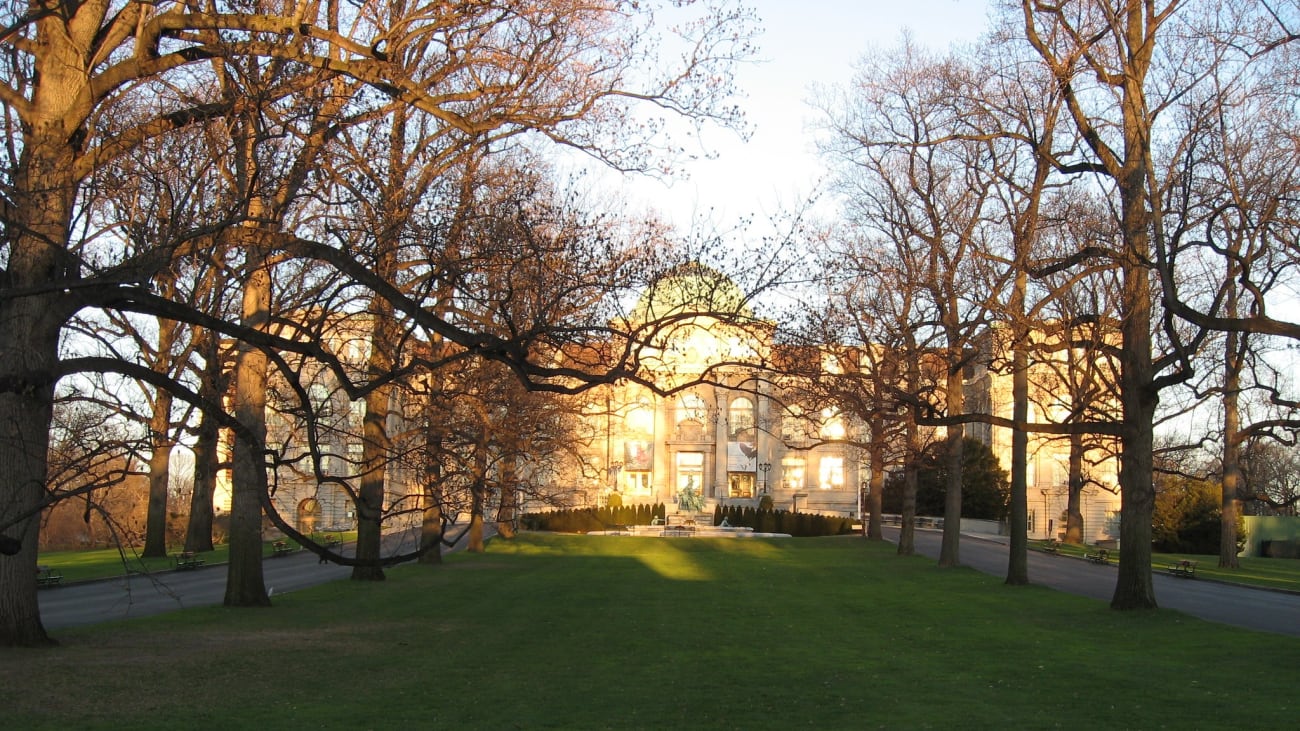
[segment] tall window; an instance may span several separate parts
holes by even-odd
[[[731,401],[728,414],[729,435],[734,442],[746,438],[753,439],[748,431],[754,426],[754,403],[746,397],[739,397]]]
[[[677,415],[677,422],[680,424],[685,421],[694,421],[701,424],[705,423],[707,416],[707,408],[705,402],[698,394],[689,393],[682,396],[679,403],[679,410]]]
[[[800,457],[786,457],[782,460],[781,471],[781,484],[784,489],[800,489],[804,487],[806,470],[806,462],[804,458]]]
[[[839,456],[822,456],[819,461],[819,484],[822,489],[844,489],[844,458]]]
[[[822,425],[820,431],[821,436],[826,439],[843,439],[847,433],[842,415],[836,410],[828,408],[822,412]]]

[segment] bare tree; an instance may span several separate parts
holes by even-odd
[[[991,164],[993,150],[985,141],[962,136],[962,109],[951,103],[971,86],[970,68],[955,57],[935,58],[906,40],[892,55],[865,60],[857,75],[853,95],[840,110],[831,110],[836,152],[848,162],[843,189],[859,225],[873,227],[894,246],[890,258],[908,286],[924,296],[924,309],[908,327],[922,331],[921,347],[942,354],[947,366],[943,384],[937,384],[942,404],[932,403],[946,428],[948,476],[944,536],[939,565],[954,566],[959,562],[962,445],[965,404],[964,374],[972,351],[972,339],[986,322],[990,293],[999,291],[1006,273],[988,257],[988,209],[994,181],[982,172]],[[937,415],[925,414],[922,422]]]
[[[728,121],[728,63],[749,51],[743,13],[705,8],[681,29],[691,52],[660,77],[653,76],[654,41],[642,31],[655,20],[657,7],[642,3],[583,6],[569,3],[433,5],[372,13],[388,5],[273,7],[218,4],[208,8],[122,1],[51,7],[24,5],[4,31],[0,92],[6,136],[4,183],[5,287],[0,296],[0,469],[7,477],[0,524],[6,538],[0,570],[0,644],[42,644],[48,640],[36,608],[34,562],[38,527],[31,511],[42,499],[54,383],[60,374],[90,361],[58,363],[58,345],[63,326],[75,311],[88,307],[127,307],[217,327],[245,344],[237,360],[238,450],[234,464],[239,488],[232,512],[232,554],[227,601],[233,604],[265,604],[256,545],[266,476],[257,392],[267,361],[257,348],[321,352],[310,345],[275,339],[268,327],[272,255],[287,230],[284,206],[297,201],[297,195],[275,197],[276,184],[259,176],[275,173],[282,184],[296,175],[268,157],[252,168],[248,145],[237,152],[246,196],[238,207],[244,223],[225,230],[249,248],[241,265],[246,294],[239,323],[217,323],[168,303],[140,285],[177,253],[171,248],[137,252],[79,237],[77,196],[107,161],[172,131],[222,117],[232,121],[235,139],[268,151],[271,137],[312,145],[328,139],[336,122],[380,112],[396,101],[432,116],[444,126],[449,146],[480,145],[527,133],[585,150],[619,167],[654,169],[655,133],[625,135],[637,121],[630,110],[638,100],[649,100],[674,113]],[[527,351],[511,351],[424,313],[419,319],[465,345],[549,379],[553,374],[529,364]],[[297,240],[292,255],[331,262],[353,279],[392,295],[384,283],[333,247]],[[344,110],[339,89],[372,89]],[[420,311],[419,301],[397,298],[395,308]],[[98,362],[105,368],[132,371],[130,364]],[[196,233],[184,240],[196,248],[206,240]],[[274,117],[298,109],[301,118]]]

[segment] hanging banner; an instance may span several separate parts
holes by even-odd
[[[756,463],[755,459],[756,453],[755,445],[751,442],[737,441],[739,442],[729,442],[727,446],[728,457],[727,462],[727,471],[732,472],[754,472],[756,468]]]
[[[653,467],[653,442],[646,440],[629,440],[625,442],[624,471],[651,471]]]

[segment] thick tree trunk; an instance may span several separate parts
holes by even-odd
[[[512,454],[503,459],[501,474],[501,501],[498,511],[496,523],[497,532],[502,538],[509,539],[513,538],[516,532],[515,525],[518,492],[517,485],[517,456]]]
[[[1241,451],[1239,403],[1241,358],[1238,333],[1228,332],[1225,347],[1225,373],[1223,397],[1224,425],[1222,460],[1221,524],[1221,536],[1219,550],[1219,568],[1239,569],[1237,520],[1241,509],[1239,494],[1242,481],[1240,462]],[[1229,302],[1229,316],[1236,316],[1235,288]]]
[[[36,583],[40,518],[40,507],[46,499],[45,479],[49,429],[52,417],[53,384],[29,381],[43,370],[47,374],[55,359],[59,323],[50,321],[43,312],[49,310],[35,297],[0,303],[0,379],[13,379],[23,385],[0,394],[0,647],[45,645],[52,643],[41,622]]]
[[[871,468],[871,474],[869,484],[869,490],[866,498],[868,517],[866,528],[866,536],[868,540],[883,541],[881,514],[885,475],[884,434],[873,435],[873,443],[869,453]]]
[[[1083,465],[1084,445],[1082,435],[1074,434],[1070,437],[1068,472],[1068,487],[1065,534],[1065,544],[1080,545],[1084,544],[1082,505],[1082,492],[1084,485]]]
[[[1012,430],[1011,457],[1011,477],[1008,525],[1010,536],[1010,548],[1008,560],[1008,570],[1005,583],[1009,585],[1025,585],[1029,583],[1028,566],[1028,511],[1027,480],[1028,434],[1018,426]],[[1017,335],[1012,354],[1012,381],[1013,421],[1018,425],[1027,423],[1029,392],[1028,366],[1029,360],[1026,350],[1026,337],[1020,325],[1016,323]],[[1017,275],[1017,290],[1023,289],[1022,275]]]
[[[229,606],[270,606],[270,600],[265,587],[262,563],[262,502],[266,488],[266,468],[264,457],[266,428],[265,419],[268,357],[254,346],[241,342],[235,366],[235,416],[247,433],[247,438],[236,436],[233,447],[233,476],[229,542],[230,550],[224,605]],[[263,259],[255,254],[256,243],[246,248],[249,259],[243,296],[242,321],[246,327],[265,329],[269,322],[271,291],[270,273]]]
[[[946,447],[946,462],[947,474],[943,536],[938,563],[939,567],[953,567],[959,565],[963,474],[963,446],[964,430],[960,424],[947,426]],[[956,416],[964,412],[964,382],[962,370],[956,364],[960,358],[959,353],[952,358],[946,385],[947,391],[946,398],[948,416]]]
[[[379,581],[386,579],[381,563],[382,536],[387,468],[391,455],[391,443],[387,428],[392,387],[387,385],[376,388],[368,393],[365,400],[366,408],[363,426],[363,466],[357,503],[358,529],[356,547],[356,558],[364,563],[354,566],[351,576],[352,580]],[[371,379],[380,378],[391,371],[393,362],[392,306],[377,296],[371,302],[371,347],[368,370]]]
[[[154,394],[153,409],[149,424],[150,430],[151,453],[148,462],[149,474],[148,478],[149,488],[145,543],[141,554],[146,557],[162,557],[167,555],[167,531],[170,458],[173,447],[171,436],[171,420],[172,396],[163,390]]]
[[[488,448],[486,444],[479,444],[477,450],[474,467],[474,479],[470,487],[471,499],[471,511],[469,531],[469,538],[466,550],[470,552],[479,553],[485,551],[484,522],[484,509],[487,486],[486,482],[488,463]],[[484,429],[489,428],[484,423]]]
[[[1152,307],[1151,286],[1144,263],[1149,253],[1148,224],[1149,219],[1141,193],[1146,166],[1134,166],[1129,175],[1136,179],[1121,183],[1124,231],[1127,255],[1123,268],[1120,374],[1120,388],[1123,413],[1123,434],[1119,478],[1121,490],[1121,539],[1118,577],[1111,605],[1115,609],[1157,608],[1151,574],[1151,545],[1154,498],[1153,473],[1153,424],[1159,395],[1154,386],[1154,371],[1152,355]]]
[[[194,444],[194,474],[189,517],[184,546],[185,551],[213,551],[214,502],[219,459],[219,430],[217,421],[204,412],[200,412]],[[205,363],[200,377],[199,396],[207,403],[220,405],[224,380],[217,338],[210,331],[200,334],[201,341],[197,348]]]
[[[12,185],[4,232],[7,250],[5,288],[34,291],[28,296],[0,299],[0,646],[38,646],[52,642],[41,623],[36,580],[41,509],[47,500],[46,484],[49,435],[53,414],[54,379],[50,376],[57,360],[60,332],[73,306],[58,283],[80,277],[78,264],[64,249],[76,183],[71,179],[72,153],[68,143],[72,130],[61,127],[62,109],[56,109],[53,119],[25,139],[20,168]],[[65,61],[51,56],[53,67],[38,69],[42,87],[59,89],[72,97],[85,81],[76,74],[75,58]],[[51,91],[50,98],[37,98],[39,104],[65,104],[70,100]]]
[[[420,540],[420,546],[423,551],[419,560],[421,564],[442,564],[443,518],[440,493],[433,487],[428,485],[424,494],[425,506],[423,510]]]
[[[1222,461],[1221,530],[1219,553],[1219,568],[1239,569],[1237,521],[1241,513],[1240,492],[1243,480],[1240,461],[1242,440],[1239,405],[1239,398],[1246,340],[1249,336],[1228,331],[1225,338],[1224,380],[1223,395],[1224,425]],[[1226,281],[1225,311],[1228,317],[1238,317],[1239,297],[1236,282],[1241,267],[1234,259],[1229,259]]]

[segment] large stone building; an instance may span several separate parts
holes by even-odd
[[[803,510],[853,513],[859,509],[859,487],[863,479],[860,450],[844,441],[853,425],[832,410],[805,412],[774,384],[772,325],[753,317],[735,284],[704,266],[690,265],[659,281],[642,298],[631,315],[632,327],[665,320],[639,358],[665,397],[640,384],[618,384],[593,393],[584,410],[584,431],[581,441],[585,469],[574,475],[584,502],[597,503],[618,492],[624,502],[661,502],[682,512],[707,511],[716,503],[744,501],[756,505],[764,494],[772,496],[775,506]]]
[[[752,315],[740,290],[729,279],[706,267],[693,263],[661,279],[645,293],[621,326],[650,332],[636,356],[653,388],[626,380],[576,395],[562,439],[570,448],[524,460],[517,476],[530,484],[524,507],[602,505],[616,493],[623,503],[664,503],[671,512],[708,512],[718,503],[756,505],[767,494],[778,508],[857,515],[869,477],[866,453],[855,442],[867,426],[822,403],[812,404],[779,364],[825,356],[773,344],[774,325]],[[354,509],[347,487],[355,488],[361,466],[363,401],[350,399],[330,370],[304,362],[297,375],[315,413],[316,462],[306,448],[304,413],[287,393],[268,405],[268,444],[283,464],[272,476],[274,505],[301,531],[352,526]],[[1070,439],[1031,435],[1028,476],[1031,538],[1062,535],[1070,494]],[[1118,535],[1117,459],[1099,443],[1075,444],[1084,482],[1078,496],[1085,541],[1107,540]],[[980,342],[981,353],[967,372],[968,409],[1010,417],[1010,376],[997,367],[1004,344],[994,329]],[[1031,420],[1062,421],[1067,410],[1062,366],[1071,355],[1068,349],[1033,366]],[[369,355],[370,322],[364,314],[336,318],[321,337],[348,369],[360,371]],[[422,469],[409,458],[393,461],[386,479],[386,507],[400,509],[417,505]],[[412,422],[433,417],[406,393],[390,406],[389,433],[408,433]],[[987,443],[1009,471],[1011,434],[1007,429],[973,423],[965,432]]]

